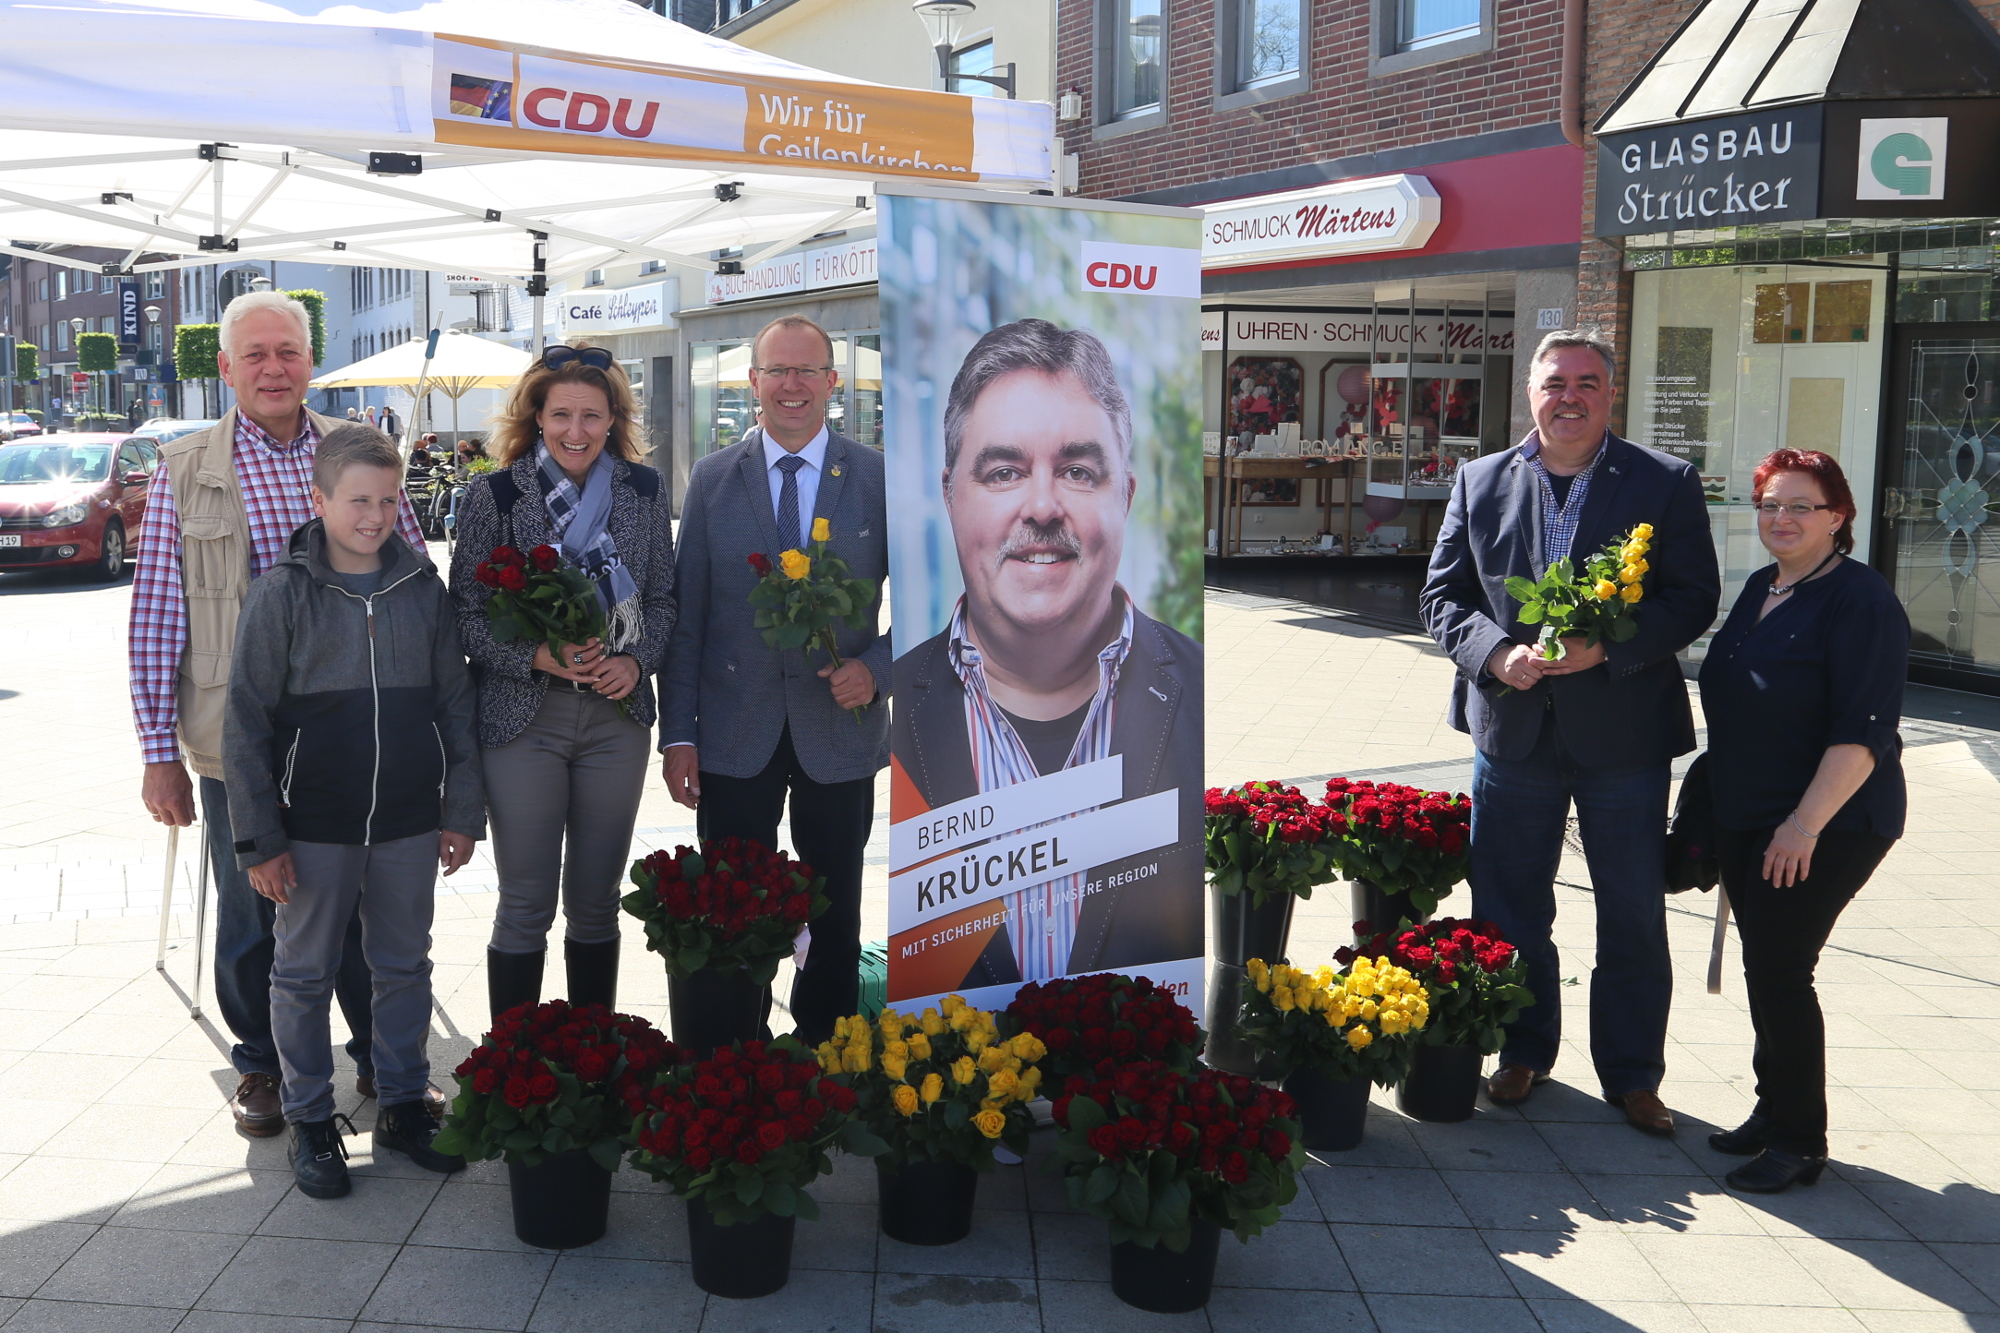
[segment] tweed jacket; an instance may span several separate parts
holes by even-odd
[[[879,691],[859,720],[833,702],[830,687],[815,673],[827,664],[823,650],[782,652],[764,642],[747,599],[758,577],[748,560],[754,552],[774,558],[797,539],[780,541],[763,453],[763,432],[756,428],[737,444],[696,461],[682,505],[678,620],[660,686],[662,705],[661,745],[695,743],[702,771],[748,778],[763,771],[788,723],[795,751],[808,776],[821,784],[868,778],[888,763],[888,719],[892,656],[890,636],[877,630],[888,564],[884,461],[879,452],[831,432],[813,514],[830,522],[830,548],[856,577],[875,580],[877,595],[860,630],[837,627],[837,640],[843,660],[859,660],[870,669]]]
[[[1709,518],[1696,469],[1683,460],[1610,435],[1583,504],[1570,553],[1579,560],[1645,521],[1655,528],[1645,599],[1636,606],[1637,635],[1624,643],[1604,642],[1605,662],[1584,672],[1546,679],[1532,689],[1510,693],[1484,669],[1493,651],[1505,643],[1533,643],[1541,628],[1518,620],[1522,605],[1504,590],[1509,576],[1538,577],[1542,563],[1542,500],[1539,482],[1519,447],[1476,460],[1462,468],[1440,525],[1418,611],[1429,633],[1458,666],[1448,713],[1449,725],[1471,735],[1479,750],[1502,759],[1525,759],[1537,741],[1546,711],[1553,711],[1562,740],[1577,761],[1589,768],[1657,764],[1694,749],[1695,737],[1687,689],[1676,655],[1712,625],[1719,604],[1720,580]]]
[[[450,586],[458,612],[460,634],[478,690],[478,732],[480,744],[493,748],[508,743],[526,728],[540,707],[551,677],[532,668],[536,642],[496,642],[490,634],[486,602],[492,591],[474,579],[474,571],[496,546],[510,545],[525,552],[538,544],[553,544],[542,476],[531,450],[504,472],[473,478],[461,505]],[[640,663],[641,678],[628,700],[630,720],[650,729],[656,717],[655,701],[649,678],[662,667],[676,620],[676,573],[669,499],[656,470],[614,459],[613,496],[608,526],[622,561],[639,588],[646,630],[639,642],[626,650]],[[503,512],[496,501],[494,481],[505,474],[517,493],[511,506]]]

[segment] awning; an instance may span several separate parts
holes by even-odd
[[[508,389],[534,359],[525,351],[454,329],[440,333],[436,355],[426,363],[427,336],[413,339],[310,381],[312,389],[394,387],[414,391],[420,381],[428,379],[428,386],[455,399],[475,389]]]
[[[540,271],[551,281],[622,260],[647,259],[714,272],[713,250],[743,247],[750,262],[868,213],[875,179],[916,178],[1029,189],[1049,184],[1054,127],[1049,105],[882,86],[799,66],[693,31],[624,0],[72,0],[0,0],[0,238],[117,248],[123,271],[148,271],[235,257],[430,269],[519,284]],[[91,269],[100,266],[37,250],[32,257]],[[112,47],[139,57],[115,62],[96,57]]]

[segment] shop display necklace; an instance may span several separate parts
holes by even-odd
[[[1808,574],[1786,585],[1779,585],[1774,582],[1768,591],[1769,595],[1775,597],[1787,595],[1802,583],[1811,579],[1839,556],[1838,549],[1832,551]]]

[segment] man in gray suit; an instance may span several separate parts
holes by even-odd
[[[677,569],[679,618],[660,683],[663,774],[672,798],[695,811],[702,839],[742,836],[778,847],[778,824],[790,796],[791,850],[823,877],[831,907],[812,924],[809,960],[794,982],[790,1006],[800,1038],[814,1045],[831,1037],[834,1020],[857,1009],[862,861],[873,820],[874,775],[888,763],[889,637],[876,630],[888,562],[884,464],[880,453],[829,431],[825,406],[839,385],[828,334],[803,316],[783,316],[765,327],[752,344],[751,383],[761,421],[741,442],[695,463],[683,503]],[[840,669],[766,645],[747,599],[758,578],[749,557],[805,547],[817,517],[831,525],[830,547],[857,577],[874,580],[879,592],[860,631],[839,627]]]

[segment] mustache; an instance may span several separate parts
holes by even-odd
[[[1003,543],[996,553],[996,561],[1004,561],[1029,552],[1054,550],[1062,555],[1081,556],[1081,541],[1060,521],[1047,525],[1041,525],[1028,521]]]

